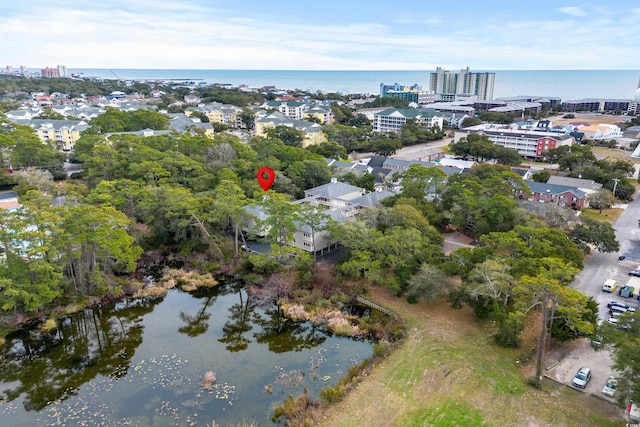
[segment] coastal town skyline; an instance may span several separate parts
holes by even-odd
[[[65,64],[70,68],[244,69],[340,70],[430,70],[439,67],[455,70],[471,66],[477,70],[611,70],[637,69],[638,63],[633,54],[640,46],[640,7],[634,2],[625,0],[603,6],[592,0],[576,3],[560,3],[544,0],[532,6],[510,2],[493,2],[474,7],[457,0],[448,3],[424,4],[402,1],[391,6],[378,0],[343,2],[329,0],[320,4],[291,4],[251,2],[208,2],[197,0],[182,5],[174,2],[141,0],[133,1],[109,0],[97,4],[75,1],[59,4],[35,0],[28,2],[9,2],[0,6],[0,61],[14,66],[41,67]]]

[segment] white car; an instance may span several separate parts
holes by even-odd
[[[613,397],[615,393],[616,390],[617,380],[616,378],[612,376],[613,377],[609,377],[602,390],[602,394],[609,397]]]
[[[591,377],[591,370],[586,367],[581,367],[578,371],[574,377],[572,383],[575,387],[580,388],[585,388]]]

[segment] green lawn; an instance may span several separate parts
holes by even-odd
[[[625,209],[614,208],[616,209],[603,209],[601,214],[599,210],[590,208],[585,208],[581,210],[581,216],[586,217],[597,220],[602,222],[606,222],[613,223],[617,220],[624,210]]]

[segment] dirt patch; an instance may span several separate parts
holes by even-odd
[[[623,123],[629,118],[625,116],[590,113],[572,113],[576,118],[563,118],[564,115],[553,116],[549,118],[554,126],[561,125],[566,126],[572,123],[606,124],[614,124],[622,122]]]

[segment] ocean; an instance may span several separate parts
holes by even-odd
[[[321,91],[344,93],[365,93],[377,95],[381,83],[388,84],[396,83],[407,86],[417,84],[428,90],[431,71],[329,71],[279,70],[180,70],[158,69],[90,69],[68,68],[67,73],[80,73],[85,77],[99,77],[109,79],[170,79],[203,81],[210,84],[215,83],[238,85],[244,84],[250,87],[274,86],[279,89],[296,89],[314,92]],[[639,83],[640,70],[472,70],[472,72],[487,71],[495,72],[494,98],[527,95],[551,97],[560,97],[563,101],[587,98],[632,99]]]

